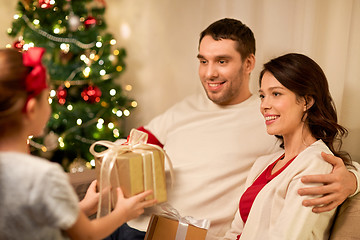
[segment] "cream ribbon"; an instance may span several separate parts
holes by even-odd
[[[162,211],[156,214],[158,215],[166,217],[175,220],[177,220],[179,223],[177,231],[175,240],[185,240],[187,232],[188,226],[189,224],[197,227],[200,228],[208,230],[210,226],[210,220],[206,219],[196,219],[191,216],[189,216],[181,217],[181,216],[178,211],[169,204],[168,203],[164,203],[159,205]]]
[[[174,181],[174,177],[172,164],[168,156],[164,150],[160,147],[156,145],[151,144],[147,144],[148,135],[140,130],[132,129],[129,136],[128,140],[122,139],[113,142],[102,140],[104,141],[98,141],[92,144],[89,150],[92,155],[97,158],[103,157],[102,158],[100,170],[100,175],[99,188],[100,196],[98,206],[97,218],[107,215],[111,212],[111,191],[110,176],[115,164],[118,155],[122,154],[136,150],[148,150],[149,145],[150,146],[157,149],[163,153],[167,162],[169,166],[170,175],[171,179],[171,188]],[[96,152],[94,149],[96,145],[101,145],[107,147],[107,149],[101,152]]]

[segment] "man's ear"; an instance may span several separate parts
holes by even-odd
[[[245,60],[244,62],[244,66],[247,73],[248,71],[249,75],[253,70],[254,69],[256,60],[255,61],[255,56],[254,54],[250,54]]]

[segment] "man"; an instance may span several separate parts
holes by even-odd
[[[222,19],[212,24],[200,34],[198,59],[200,63],[199,68],[199,76],[207,97],[203,94],[188,97],[183,101],[175,105],[163,114],[155,118],[147,125],[138,129],[148,133],[150,142],[162,146],[170,157],[175,171],[175,179],[173,188],[168,190],[168,203],[178,210],[182,216],[192,216],[198,219],[209,219],[212,223],[206,239],[217,239],[222,237],[229,228],[238,207],[239,198],[248,173],[255,160],[260,156],[268,154],[278,149],[275,138],[266,133],[264,121],[259,110],[259,101],[257,96],[251,94],[249,87],[250,74],[254,68],[255,62],[255,40],[251,30],[239,21],[232,19]],[[298,190],[304,195],[322,194],[326,196],[303,203],[309,206],[324,204],[322,208],[316,207],[313,211],[326,211],[340,204],[348,196],[356,191],[356,180],[353,174],[349,173],[340,160],[330,158],[335,163],[334,174],[317,176],[309,176],[303,181],[314,182],[321,182],[328,185],[322,187]],[[139,218],[128,223],[132,228],[125,225],[121,231],[126,233],[124,239],[136,239],[132,233],[139,234],[143,240],[148,223],[149,217],[145,214]],[[342,181],[333,180],[339,177]]]

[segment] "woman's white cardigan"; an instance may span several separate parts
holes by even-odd
[[[322,159],[320,152],[331,153],[327,146],[320,139],[300,153],[286,169],[267,184],[259,193],[254,202],[245,226],[244,226],[238,210],[236,214],[230,230],[226,234],[225,239],[236,239],[237,234],[242,233],[240,239],[251,240],[261,240],[265,239],[270,240],[291,240],[302,239],[306,240],[313,239],[328,239],[330,229],[335,212],[335,210],[319,214],[312,212],[312,207],[304,207],[301,202],[309,196],[300,196],[297,192],[299,188],[314,186],[314,185],[305,184],[301,182],[301,177],[307,175],[331,173],[333,166]],[[283,152],[281,152],[261,157],[257,159],[248,176],[245,189],[250,186],[266,167],[277,159]]]

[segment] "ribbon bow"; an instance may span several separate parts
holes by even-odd
[[[101,217],[106,215],[111,212],[111,191],[109,190],[111,186],[110,181],[110,175],[113,168],[118,155],[138,149],[146,148],[148,146],[154,147],[163,153],[167,161],[169,166],[171,179],[171,183],[173,183],[173,170],[172,165],[167,155],[163,149],[156,145],[147,144],[148,135],[140,130],[132,129],[129,136],[127,140],[123,139],[118,140],[114,142],[106,141],[98,141],[91,145],[89,150],[92,155],[97,158],[102,157],[100,172],[100,181],[99,186],[100,198],[99,202],[98,207],[97,217]],[[97,145],[101,145],[107,147],[107,149],[101,152],[96,152],[93,148]]]
[[[177,220],[179,223],[176,235],[175,240],[185,240],[187,232],[188,226],[189,224],[197,227],[200,228],[208,230],[210,226],[210,220],[206,219],[196,219],[191,216],[189,216],[181,217],[181,216],[178,211],[169,204],[165,203],[160,205],[160,207],[162,210],[161,212],[156,214],[172,219]]]
[[[28,67],[32,67],[32,68],[31,72],[27,75],[26,80],[26,90],[28,94],[28,98],[34,97],[35,96],[39,94],[40,92],[48,87],[46,80],[46,70],[41,61],[43,55],[46,49],[38,47],[33,47],[22,53],[23,61],[23,65]]]

